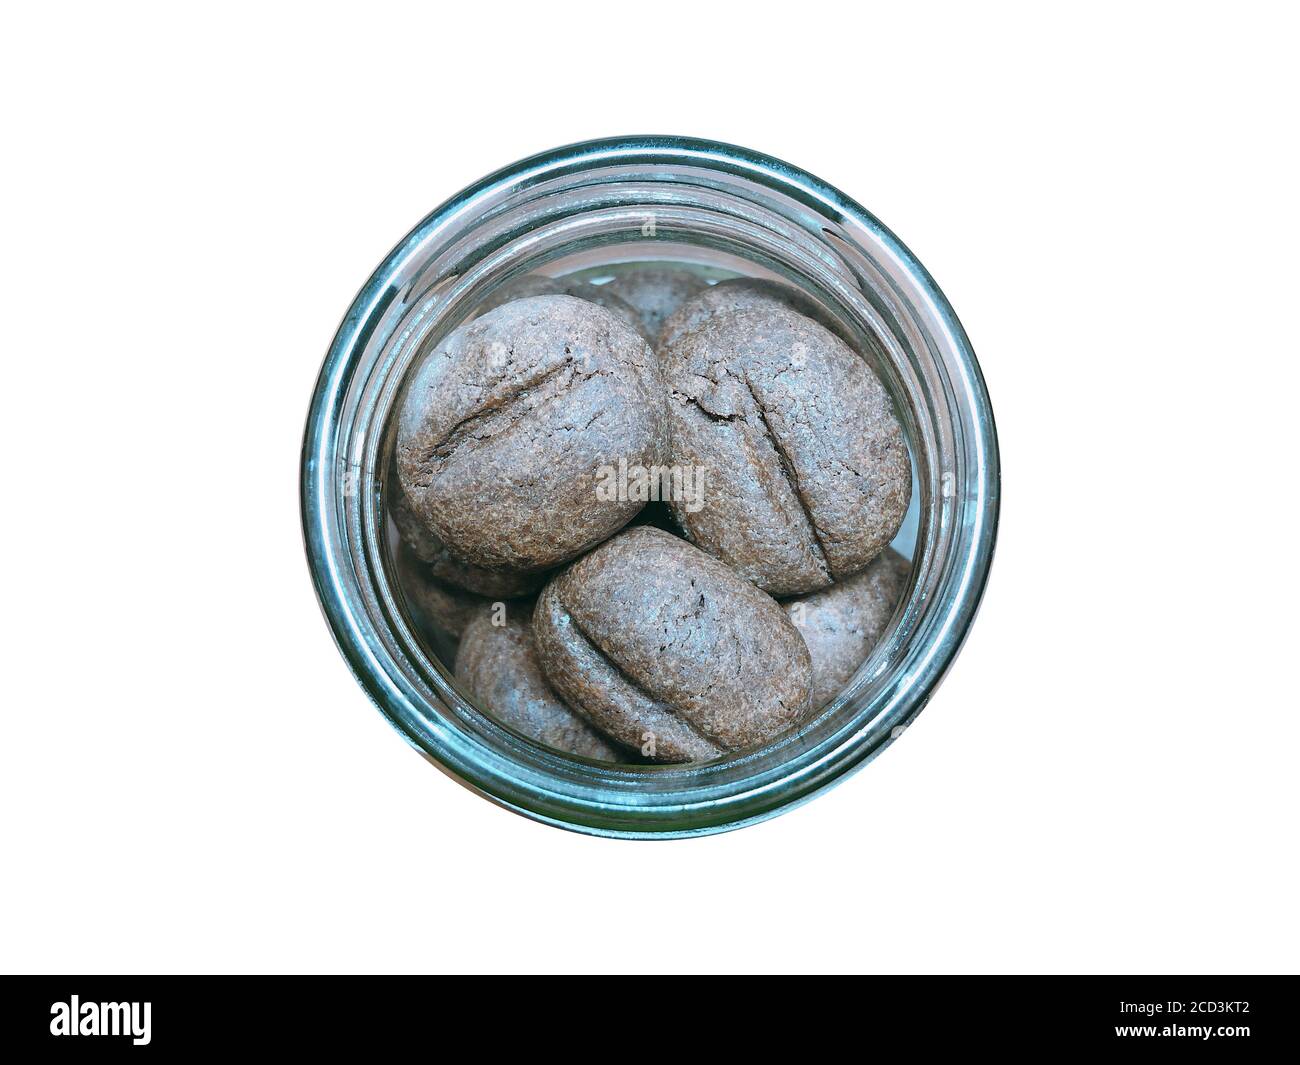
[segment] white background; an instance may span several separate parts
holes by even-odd
[[[22,971],[1295,971],[1297,963],[1296,477],[1295,31],[1280,6],[1090,5],[1073,15],[1027,6],[628,4],[83,6],[23,7],[8,14],[3,39],[4,554],[0,772],[0,967]],[[601,841],[542,827],[494,807],[432,769],[381,719],[349,675],[317,608],[300,545],[296,466],[307,402],[321,358],[355,291],[390,247],[439,201],[496,167],[557,144],[625,132],[675,132],[737,142],[795,162],[855,196],[904,239],[944,287],[979,352],[999,418],[1005,494],[998,556],[983,611],[953,672],[916,725],[883,757],[833,792],[777,820],[718,838],[659,844]]]

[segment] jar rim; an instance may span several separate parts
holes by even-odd
[[[301,454],[301,508],[306,554],[318,597],[339,649],[370,699],[416,749],[455,779],[516,812],[553,825],[597,835],[627,838],[675,838],[720,832],[761,821],[809,800],[853,773],[891,743],[923,708],[958,653],[984,592],[995,547],[1000,495],[999,455],[992,409],[977,360],[955,313],[927,270],[879,220],[837,189],[797,167],[748,149],[713,141],[663,135],[585,141],[525,158],[470,185],[430,213],[388,255],[356,296],[331,345],[312,394]],[[381,633],[360,576],[366,566],[355,530],[348,530],[348,498],[363,464],[345,450],[348,393],[411,265],[452,229],[518,189],[611,166],[688,167],[723,174],[804,205],[818,221],[839,227],[881,266],[920,324],[926,344],[944,373],[964,452],[959,485],[942,484],[956,496],[956,527],[948,529],[943,572],[925,608],[930,619],[923,639],[912,649],[906,675],[895,678],[887,698],[841,733],[834,746],[794,752],[778,775],[733,773],[726,784],[713,781],[656,795],[653,804],[636,790],[636,774],[614,770],[681,769],[685,767],[615,767],[583,774],[580,762],[563,756],[531,758],[527,764],[490,754],[448,720],[438,720],[404,678],[404,665]]]

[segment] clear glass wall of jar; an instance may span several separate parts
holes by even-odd
[[[877,755],[919,713],[951,664],[974,617],[991,564],[998,517],[999,463],[992,411],[977,362],[958,320],[929,274],[891,233],[855,202],[820,180],[785,163],[734,146],[682,138],[642,137],[581,143],[521,161],[482,180],[437,208],[396,247],[359,292],[328,353],[312,398],[302,453],[302,513],[309,566],[326,617],[351,670],[382,712],[416,749],[455,778],[508,808],[545,822],[594,834],[639,838],[679,837],[726,830],[764,819],[816,795]],[[910,586],[889,630],[846,691],[801,728],[763,748],[701,765],[618,765],[588,761],[535,745],[476,708],[417,634],[395,581],[393,553],[385,528],[384,475],[392,448],[388,426],[409,369],[502,283],[527,272],[564,274],[638,260],[687,261],[703,269],[784,278],[822,305],[891,391],[913,456],[915,543]]]

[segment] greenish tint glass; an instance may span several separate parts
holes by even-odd
[[[950,306],[926,271],[884,226],[846,195],[790,165],[732,145],[673,137],[631,137],[577,144],[518,162],[478,182],[434,210],[380,265],[353,303],[328,353],[313,395],[302,454],[302,513],[308,561],[325,615],[355,676],[390,722],[433,763],[496,802],[540,821],[593,834],[633,838],[672,838],[727,830],[770,817],[825,790],[883,750],[925,705],[958,651],[977,610],[992,559],[998,515],[999,465],[992,411],[976,359]],[[889,388],[907,433],[916,475],[916,538],[910,587],[887,633],[845,692],[803,726],[764,748],[703,764],[649,766],[596,763],[538,746],[476,709],[415,632],[397,586],[385,526],[383,479],[391,447],[389,421],[408,370],[502,282],[529,271],[596,276],[610,264],[645,260],[688,262],[706,270],[774,276],[797,285],[833,316]]]

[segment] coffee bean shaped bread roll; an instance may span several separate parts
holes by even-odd
[[[418,620],[428,628],[453,640],[459,639],[473,614],[493,601],[436,578],[428,564],[420,560],[409,546],[404,543],[399,546],[397,554],[397,572],[403,594],[418,616]]]
[[[632,306],[640,317],[644,334],[651,338],[657,337],[666,319],[686,301],[707,287],[707,282],[691,271],[678,267],[644,266],[631,264],[623,267],[611,280],[601,287]]]
[[[811,654],[813,673],[813,707],[818,710],[833,700],[848,683],[880,639],[906,587],[912,564],[905,558],[887,547],[864,571],[826,589],[783,602],[783,607],[803,636]]]
[[[553,689],[599,731],[659,762],[701,761],[766,743],[803,719],[811,710],[811,660],[805,643],[778,603],[720,563],[679,538],[647,525],[623,532],[557,575],[541,592],[534,617],[534,635],[540,663]]]
[[[667,422],[662,381],[651,348],[631,326],[606,309],[574,297],[554,294],[512,301],[455,330],[422,364],[409,387],[398,421],[397,460],[402,489],[415,517],[460,561],[491,570],[535,572],[563,563],[611,536],[638,512],[643,501],[601,499],[595,489],[603,471],[624,457],[630,465],[651,466],[662,463],[666,450]]]
[[[538,665],[531,630],[532,601],[506,604],[503,611],[489,607],[476,611],[467,623],[455,661],[455,675],[490,714],[536,742],[570,753],[612,762],[627,761],[631,758],[566,706],[549,686]]]
[[[816,590],[861,571],[894,537],[907,509],[912,484],[906,442],[885,389],[865,362],[823,326],[786,308],[769,306],[714,315],[659,352],[668,388],[672,465],[704,468],[704,490],[689,504],[673,500],[673,512],[690,540],[772,595],[794,595]]]

